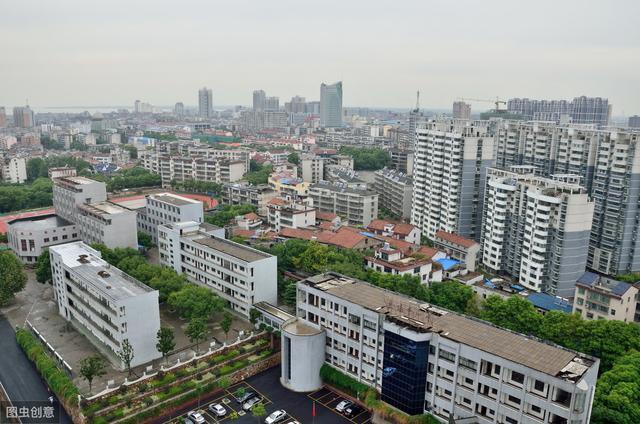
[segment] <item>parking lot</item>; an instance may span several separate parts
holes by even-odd
[[[256,423],[257,419],[249,412],[242,411],[242,407],[236,401],[236,392],[240,387],[258,394],[263,400],[267,414],[267,416],[276,410],[283,409],[287,412],[287,417],[279,423],[286,424],[291,422],[325,424],[341,423],[366,424],[371,423],[369,411],[365,411],[350,420],[334,409],[337,404],[342,398],[331,390],[324,388],[312,393],[298,393],[287,390],[279,382],[280,371],[279,367],[275,367],[244,381],[232,386],[216,396],[201,403],[199,408],[190,408],[200,411],[208,423]],[[227,411],[226,416],[221,418],[214,417],[208,410],[209,405],[220,403]],[[183,409],[178,416],[156,422],[173,424],[182,423],[188,411]],[[237,412],[239,417],[235,420],[230,417],[232,410]],[[315,401],[315,418],[311,415]],[[261,418],[259,422],[263,422],[266,416]]]

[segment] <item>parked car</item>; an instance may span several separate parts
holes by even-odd
[[[351,406],[347,407],[344,411],[344,415],[349,418],[352,418],[360,414],[363,410],[363,409],[360,405],[356,404],[352,404]]]
[[[237,402],[238,404],[242,404],[246,402],[248,400],[256,395],[254,392],[250,391],[246,391],[243,395],[237,398]]]
[[[276,410],[268,416],[265,420],[265,424],[272,424],[277,423],[285,419],[286,415],[287,414],[285,410]]]
[[[195,424],[202,424],[206,423],[206,421],[203,415],[198,412],[194,411],[190,411],[187,415],[188,419],[189,419]]]
[[[336,405],[335,410],[342,413],[344,410],[354,404],[353,403],[353,402],[349,400],[344,399]]]
[[[254,394],[254,396],[247,400],[242,406],[243,410],[247,411],[251,410],[251,409],[253,406],[261,401],[261,398],[259,396],[255,396]]]
[[[222,417],[226,415],[227,413],[226,409],[220,404],[213,404],[209,405],[209,411],[213,414],[218,417]]]
[[[184,418],[183,420],[183,424],[195,424],[188,418]]]

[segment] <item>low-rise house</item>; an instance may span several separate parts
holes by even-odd
[[[251,212],[244,215],[240,215],[235,218],[237,227],[244,230],[254,230],[261,227],[262,223],[262,219],[255,213]]]
[[[416,276],[424,284],[428,284],[432,281],[442,281],[442,272],[440,267],[433,267],[433,262],[429,259],[420,255],[412,256],[406,256],[399,250],[393,248],[386,242],[383,247],[376,249],[374,257],[366,256],[366,267],[382,273],[386,273],[394,275],[402,275]]]
[[[480,244],[475,241],[447,231],[440,230],[435,233],[435,236],[433,242],[435,247],[443,251],[452,258],[456,259],[464,263],[469,271],[476,271],[478,256],[481,247]]]
[[[616,320],[626,322],[634,322],[636,307],[638,300],[638,288],[633,285],[591,272],[585,272],[576,283],[573,307],[574,312],[579,314],[583,319],[599,319]]]
[[[405,223],[396,223],[380,219],[374,219],[367,226],[367,230],[376,234],[390,237],[396,239],[405,241],[416,245],[420,244],[421,233],[419,227]]]

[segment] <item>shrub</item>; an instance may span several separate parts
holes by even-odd
[[[320,375],[323,381],[340,389],[354,396],[364,396],[368,390],[368,386],[344,374],[332,367],[326,364],[323,364],[320,371]]]

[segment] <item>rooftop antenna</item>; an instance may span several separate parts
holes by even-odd
[[[416,97],[416,111],[419,111],[419,104],[420,92],[418,89]]]

